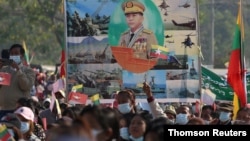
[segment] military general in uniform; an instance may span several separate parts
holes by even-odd
[[[122,34],[119,41],[119,45],[123,47],[128,47],[133,49],[134,53],[134,57],[144,59],[150,59],[150,55],[151,45],[158,45],[157,40],[154,33],[150,30],[144,28],[143,23],[144,18],[143,15],[145,10],[145,6],[141,3],[137,1],[133,0],[135,1],[127,1],[122,4],[122,10],[123,10],[126,17],[126,21],[130,29],[123,33]]]

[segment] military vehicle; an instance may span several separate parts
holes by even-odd
[[[172,55],[168,56],[168,59],[160,59],[162,58],[158,59],[158,60],[157,64],[151,69],[153,70],[168,69],[188,69],[188,63],[187,65],[188,56],[186,55]]]
[[[150,80],[149,84],[151,88],[152,93],[165,93],[165,88],[161,88],[156,85],[155,82],[155,76],[151,76],[151,82]],[[132,89],[135,93],[137,95],[145,95],[144,91],[143,90],[143,83],[146,82],[146,75],[145,73],[145,78],[144,76],[145,81],[140,83],[137,83],[135,88],[129,88],[127,89]]]

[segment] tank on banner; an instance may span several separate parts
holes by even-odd
[[[197,11],[196,0],[175,0],[171,1],[163,0],[66,0],[66,15],[67,67],[67,78],[68,92],[74,85],[83,84],[82,92],[90,96],[99,93],[103,99],[112,99],[114,94],[123,89],[130,89],[134,91],[138,99],[145,99],[146,96],[142,89],[142,85],[145,81],[150,85],[155,98],[166,100],[166,102],[174,100],[186,101],[188,99],[199,99],[201,95],[200,92],[200,64],[197,19]]]

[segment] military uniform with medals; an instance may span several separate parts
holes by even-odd
[[[129,30],[123,33],[122,34],[120,38],[119,45],[123,47],[128,47],[133,49],[134,53],[134,57],[144,59],[149,59],[150,57],[149,58],[151,47],[151,45],[158,45],[157,40],[154,33],[151,30],[147,29],[144,28],[142,24],[135,32],[132,38],[131,37],[131,31]],[[145,8],[142,4],[137,1],[130,1],[123,4],[122,7],[125,13],[125,14],[130,13],[143,13]]]

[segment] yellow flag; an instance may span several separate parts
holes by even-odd
[[[80,85],[76,85],[72,87],[71,91],[75,91],[75,92],[79,90],[81,91],[82,87],[83,89],[83,84],[78,84]]]
[[[240,105],[239,107],[239,101],[238,97],[236,93],[234,93],[233,102],[233,108],[234,106],[233,111],[233,115],[234,113],[233,120],[235,120],[236,119],[237,113],[239,109]]]
[[[99,105],[100,103],[100,99],[99,101],[100,97],[99,94],[94,94],[96,95],[91,96],[91,98],[90,98],[93,104],[95,105]]]

